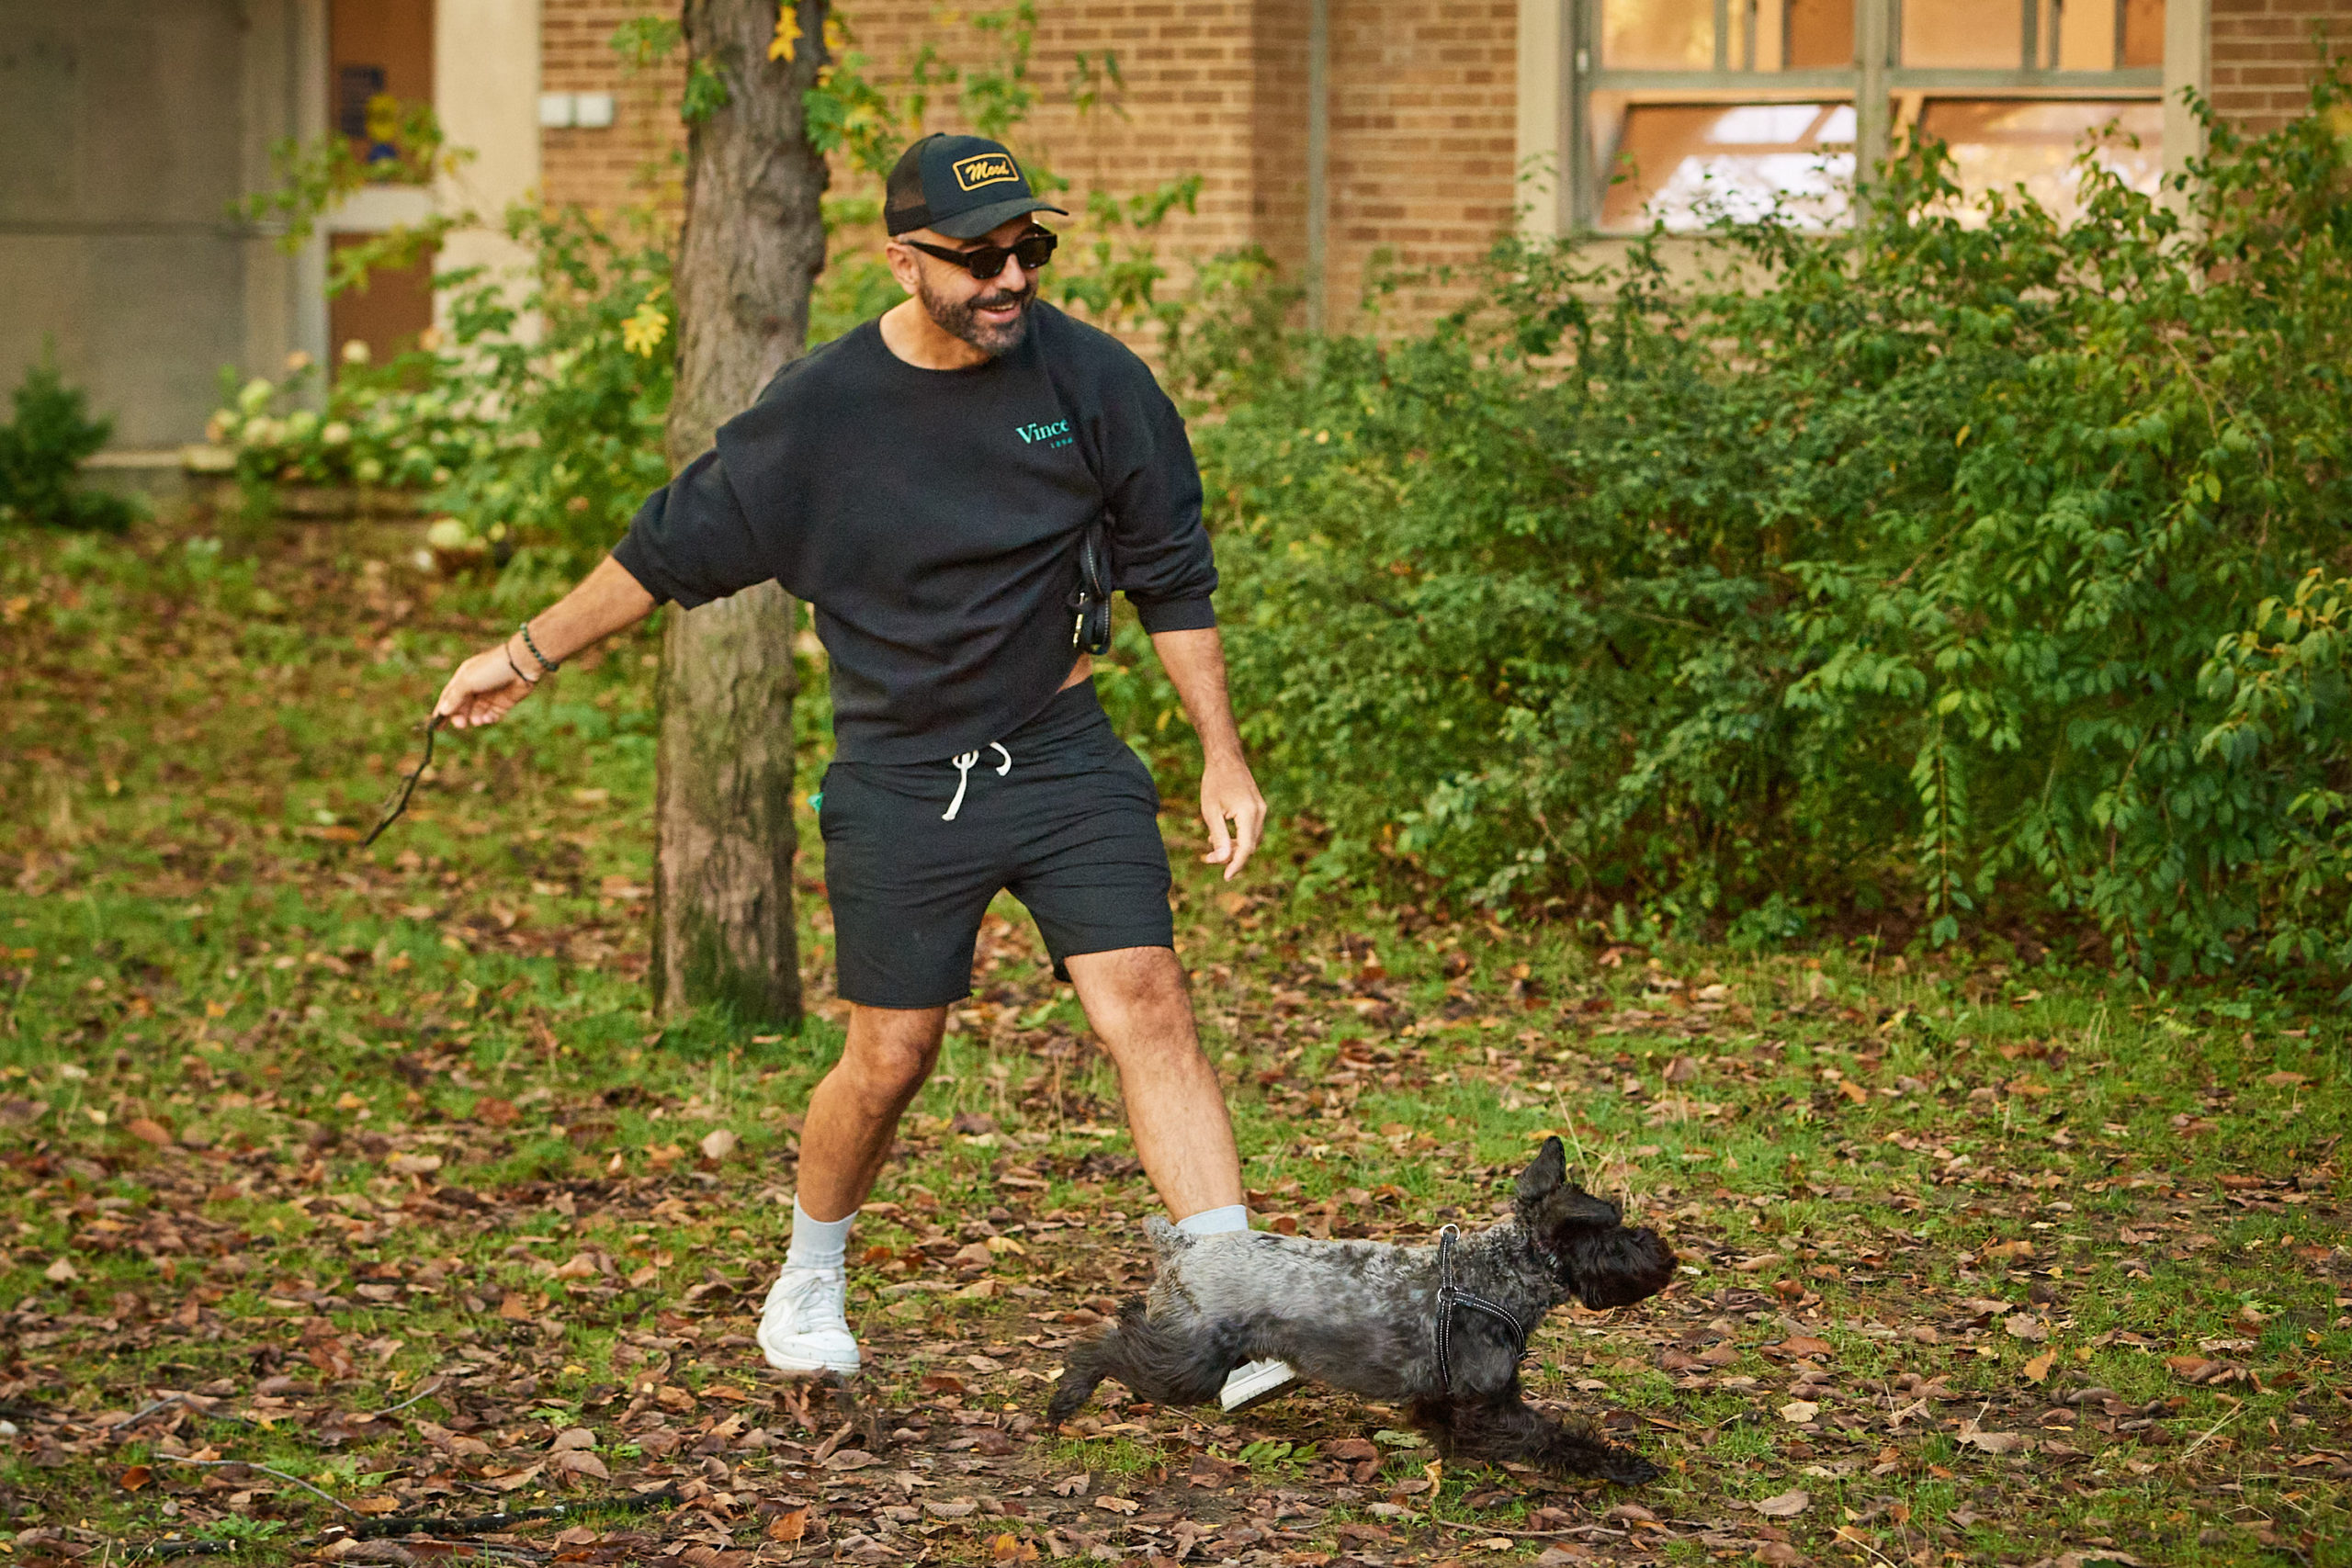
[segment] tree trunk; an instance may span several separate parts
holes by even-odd
[[[793,603],[774,582],[669,618],[663,641],[651,984],[657,1013],[670,1018],[699,1005],[727,1003],[740,1021],[797,1026],[801,1003],[793,906]],[[805,348],[811,286],[824,258],[820,202],[828,171],[803,134],[802,97],[821,62],[825,0],[796,0],[802,33],[791,60],[770,60],[778,0],[684,0],[682,20],[691,69],[715,74],[728,100],[690,130],[685,224],[673,280],[680,360],[666,430],[667,457],[679,468],[707,449],[717,426],[749,404],[765,381]]]

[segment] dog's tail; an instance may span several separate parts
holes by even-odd
[[[1195,1239],[1164,1219],[1155,1215],[1145,1220],[1145,1232],[1154,1250],[1157,1264],[1163,1268],[1194,1244]]]

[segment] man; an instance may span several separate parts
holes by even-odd
[[[887,259],[909,299],[786,367],[703,456],[648,501],[616,552],[561,602],[456,671],[435,708],[456,727],[495,722],[565,658],[673,600],[688,608],[773,578],[810,604],[829,657],[837,746],[819,798],[841,995],[853,1005],[844,1053],[811,1096],[804,1127],[789,1255],[765,1301],[758,1338],[767,1361],[783,1371],[855,1372],[860,1354],[843,1316],[846,1234],[881,1168],[899,1118],[934,1066],[949,1005],[967,995],[978,923],[995,893],[1008,887],[1027,906],[1119,1074],[1138,1156],[1179,1226],[1199,1235],[1247,1226],[1237,1153],[1218,1083],[1198,1043],[1184,976],[1173,952],[1169,872],[1150,774],[1108,727],[1080,639],[1080,542],[1100,521],[1112,585],[1126,591],[1204,744],[1201,805],[1213,862],[1237,876],[1259,844],[1265,815],[1229,710],[1199,479],[1181,419],[1143,363],[1114,339],[1035,299],[1056,240],[1035,217],[1051,211],[1000,143],[935,134],[908,149],[886,186]],[[1282,1362],[1238,1368],[1225,1390],[1228,1409],[1272,1396],[1294,1376]]]

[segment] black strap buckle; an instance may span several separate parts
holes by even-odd
[[[1436,1298],[1435,1348],[1441,1392],[1451,1393],[1452,1384],[1450,1363],[1451,1324],[1455,1308],[1467,1308],[1495,1318],[1506,1325],[1514,1344],[1514,1364],[1526,1354],[1527,1330],[1508,1309],[1481,1296],[1458,1289],[1453,1280],[1453,1249],[1458,1237],[1458,1228],[1450,1223],[1441,1230],[1438,1251],[1439,1284]]]
[[[1085,653],[1099,656],[1108,652],[1112,639],[1111,589],[1109,585],[1102,525],[1100,520],[1089,525],[1080,536],[1079,554],[1079,581],[1067,602],[1075,612],[1072,647]]]

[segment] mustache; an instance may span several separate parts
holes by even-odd
[[[1001,290],[989,294],[976,297],[967,302],[967,308],[973,310],[994,309],[1008,305],[1024,304],[1035,297],[1036,285],[1033,282],[1017,292]]]

